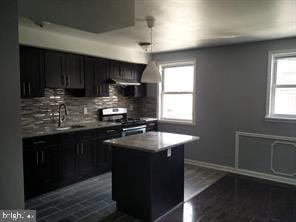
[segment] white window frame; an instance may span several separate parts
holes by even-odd
[[[275,51],[270,51],[268,57],[268,71],[267,86],[266,107],[266,112],[265,119],[268,120],[275,121],[292,122],[296,122],[296,115],[275,114],[273,113],[274,109],[274,105],[275,93],[276,88],[281,87],[283,88],[296,87],[296,84],[290,85],[276,85],[276,80],[277,76],[276,69],[276,61],[278,58],[295,57],[296,57],[296,49],[291,49],[287,50]]]
[[[188,121],[180,119],[174,119],[162,118],[162,107],[163,103],[162,102],[163,94],[164,94],[162,90],[164,82],[159,83],[157,88],[158,92],[157,113],[159,122],[168,123],[178,124],[187,125],[195,125],[196,123],[196,72],[196,60],[194,59],[188,59],[189,60],[168,61],[170,62],[160,63],[159,65],[159,69],[162,77],[163,79],[163,68],[170,67],[176,67],[180,66],[193,65],[194,69],[193,84],[193,89],[192,96],[193,94],[192,109],[192,120],[188,120]],[[183,92],[179,93],[183,95]]]

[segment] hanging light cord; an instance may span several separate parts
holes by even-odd
[[[152,54],[153,40],[152,36],[153,38],[152,33],[152,27],[150,28],[151,32],[151,44],[150,53]]]

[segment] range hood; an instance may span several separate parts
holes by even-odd
[[[114,84],[124,86],[134,86],[141,85],[141,83],[134,80],[125,79],[121,79],[111,78],[110,81],[107,82],[110,84]]]

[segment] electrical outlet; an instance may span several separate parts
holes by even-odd
[[[87,115],[88,114],[88,110],[85,106],[84,111],[84,115]]]
[[[134,108],[132,104],[129,105],[129,110],[132,111],[133,111]]]

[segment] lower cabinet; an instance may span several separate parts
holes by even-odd
[[[59,181],[58,179],[59,186],[63,186],[68,185],[73,183],[90,177],[96,175],[96,151],[97,147],[95,135],[95,131],[89,131],[81,133],[78,132],[65,135],[62,135],[62,145],[59,151]]]
[[[32,147],[27,149],[23,151],[24,159],[24,167],[25,197],[28,198],[53,190],[57,187],[56,184],[58,173],[58,164],[57,160],[58,146],[44,146],[42,147]]]
[[[24,179],[25,185],[25,198],[27,199],[70,184],[107,172],[111,170],[111,148],[102,141],[113,138],[120,137],[121,127],[117,126],[95,130],[89,130],[43,137],[38,137],[26,139],[23,140]]]
[[[147,132],[152,131],[158,131],[158,125],[157,120],[153,121],[150,121],[146,122],[146,130]]]

